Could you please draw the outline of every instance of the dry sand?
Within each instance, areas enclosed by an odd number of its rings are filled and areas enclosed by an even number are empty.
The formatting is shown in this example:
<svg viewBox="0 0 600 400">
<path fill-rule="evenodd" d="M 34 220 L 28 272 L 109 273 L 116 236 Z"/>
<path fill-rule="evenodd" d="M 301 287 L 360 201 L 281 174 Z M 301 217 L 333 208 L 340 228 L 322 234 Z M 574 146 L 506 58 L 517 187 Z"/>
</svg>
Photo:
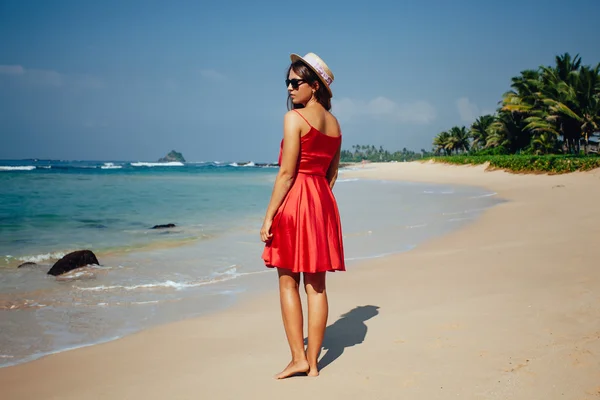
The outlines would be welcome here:
<svg viewBox="0 0 600 400">
<path fill-rule="evenodd" d="M 289 355 L 280 317 L 275 273 L 262 276 L 273 281 L 273 290 L 248 299 L 226 311 L 145 331 L 113 342 L 56 354 L 21 365 L 0 369 L 0 398 L 5 399 L 442 399 L 600 399 L 600 170 L 558 176 L 509 174 L 501 171 L 485 172 L 483 167 L 453 166 L 414 163 L 370 164 L 343 176 L 483 186 L 509 201 L 486 212 L 479 220 L 460 231 L 428 242 L 409 252 L 363 263 L 344 273 L 329 274 L 330 315 L 324 357 L 327 364 L 318 378 L 298 377 L 275 382 L 271 376 L 287 364 Z"/>
</svg>

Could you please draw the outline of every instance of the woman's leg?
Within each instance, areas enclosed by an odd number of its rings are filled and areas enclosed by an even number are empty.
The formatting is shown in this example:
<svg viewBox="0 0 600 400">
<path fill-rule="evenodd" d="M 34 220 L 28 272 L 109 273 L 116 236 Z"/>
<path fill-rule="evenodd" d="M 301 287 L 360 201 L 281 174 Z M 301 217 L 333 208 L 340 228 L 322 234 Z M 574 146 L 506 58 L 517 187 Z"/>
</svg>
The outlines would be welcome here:
<svg viewBox="0 0 600 400">
<path fill-rule="evenodd" d="M 276 375 L 277 379 L 285 378 L 295 374 L 308 371 L 309 367 L 304 348 L 303 325 L 303 319 L 302 308 L 299 293 L 299 288 L 300 274 L 292 272 L 282 268 L 278 268 L 279 280 L 280 302 L 283 322 L 287 338 L 290 348 L 292 356 L 292 360 L 289 364 L 283 371 Z"/>
<path fill-rule="evenodd" d="M 326 291 L 326 272 L 320 272 L 318 273 L 304 273 L 304 283 L 308 301 L 308 344 L 306 353 L 310 369 L 308 373 L 309 376 L 319 376 L 317 361 L 321 349 L 326 327 L 328 315 L 328 301 Z"/>
</svg>

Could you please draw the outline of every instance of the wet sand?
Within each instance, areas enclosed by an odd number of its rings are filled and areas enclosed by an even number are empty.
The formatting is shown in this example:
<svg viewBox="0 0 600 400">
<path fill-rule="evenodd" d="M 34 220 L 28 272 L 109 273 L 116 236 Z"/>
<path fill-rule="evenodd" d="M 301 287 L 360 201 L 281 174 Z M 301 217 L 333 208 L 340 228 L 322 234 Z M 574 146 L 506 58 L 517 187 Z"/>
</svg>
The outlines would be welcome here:
<svg viewBox="0 0 600 400">
<path fill-rule="evenodd" d="M 600 397 L 600 251 L 600 170 L 558 176 L 509 174 L 501 171 L 485 172 L 484 167 L 450 166 L 438 164 L 401 163 L 393 164 L 370 164 L 343 173 L 344 178 L 390 179 L 449 184 L 461 184 L 485 187 L 508 201 L 489 210 L 474 223 L 454 233 L 430 241 L 407 253 L 364 262 L 345 273 L 329 274 L 330 314 L 319 378 L 297 377 L 278 382 L 271 377 L 288 363 L 289 354 L 280 318 L 275 274 L 261 274 L 255 279 L 272 279 L 272 290 L 246 299 L 227 310 L 191 320 L 158 327 L 107 343 L 57 354 L 24 364 L 0 369 L 0 385 L 3 399 L 132 399 L 195 398 L 240 399 L 252 398 L 415 399 L 595 399 Z"/>
</svg>

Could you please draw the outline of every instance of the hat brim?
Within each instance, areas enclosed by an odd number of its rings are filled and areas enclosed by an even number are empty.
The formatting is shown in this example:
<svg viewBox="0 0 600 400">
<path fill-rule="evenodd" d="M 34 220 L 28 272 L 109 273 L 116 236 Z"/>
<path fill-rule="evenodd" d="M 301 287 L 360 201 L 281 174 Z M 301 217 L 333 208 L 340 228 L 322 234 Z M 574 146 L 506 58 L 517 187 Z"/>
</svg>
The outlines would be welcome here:
<svg viewBox="0 0 600 400">
<path fill-rule="evenodd" d="M 313 71 L 319 79 L 319 80 L 327 89 L 330 96 L 331 97 L 333 97 L 332 92 L 330 87 L 325 81 L 319 72 L 309 63 L 301 56 L 297 54 L 293 53 L 289 56 L 292 62 L 293 63 L 297 61 L 301 61 Z"/>
</svg>

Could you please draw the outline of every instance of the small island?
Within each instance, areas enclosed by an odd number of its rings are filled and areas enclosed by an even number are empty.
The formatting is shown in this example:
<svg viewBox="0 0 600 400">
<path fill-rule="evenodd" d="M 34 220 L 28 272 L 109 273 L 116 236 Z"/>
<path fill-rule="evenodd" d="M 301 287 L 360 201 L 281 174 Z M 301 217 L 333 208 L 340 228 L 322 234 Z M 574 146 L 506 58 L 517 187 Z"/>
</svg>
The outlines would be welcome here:
<svg viewBox="0 0 600 400">
<path fill-rule="evenodd" d="M 172 150 L 164 157 L 159 159 L 158 162 L 186 162 L 182 154 L 174 150 Z"/>
</svg>

